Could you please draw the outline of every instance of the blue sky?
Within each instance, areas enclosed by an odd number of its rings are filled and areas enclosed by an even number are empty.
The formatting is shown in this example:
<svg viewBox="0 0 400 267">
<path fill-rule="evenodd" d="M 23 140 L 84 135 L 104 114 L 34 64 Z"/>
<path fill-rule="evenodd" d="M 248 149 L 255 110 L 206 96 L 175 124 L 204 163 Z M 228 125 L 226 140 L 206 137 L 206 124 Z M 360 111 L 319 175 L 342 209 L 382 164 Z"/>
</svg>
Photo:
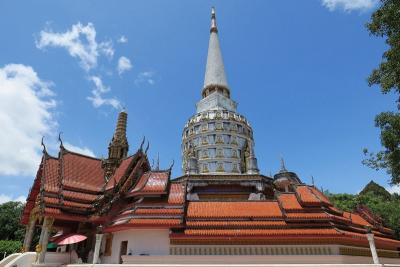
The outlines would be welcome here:
<svg viewBox="0 0 400 267">
<path fill-rule="evenodd" d="M 107 155 L 107 146 L 115 126 L 116 117 L 121 107 L 125 107 L 129 113 L 128 134 L 131 153 L 135 152 L 143 136 L 150 140 L 150 158 L 155 158 L 159 152 L 161 167 L 167 168 L 174 159 L 173 177 L 180 176 L 180 152 L 181 132 L 186 121 L 195 111 L 195 103 L 199 100 L 203 82 L 208 43 L 211 6 L 216 6 L 218 27 L 227 76 L 233 99 L 239 103 L 238 111 L 247 117 L 253 128 L 259 166 L 263 174 L 275 173 L 279 168 L 279 159 L 282 154 L 288 169 L 297 172 L 304 182 L 309 183 L 313 174 L 317 186 L 336 192 L 357 193 L 371 178 L 385 186 L 389 178 L 384 172 L 376 172 L 361 165 L 363 147 L 379 150 L 379 131 L 374 127 L 373 118 L 378 112 L 395 109 L 393 95 L 381 95 L 378 88 L 369 88 L 365 80 L 372 69 L 380 62 L 385 46 L 383 39 L 371 37 L 364 26 L 376 6 L 375 0 L 253 1 L 159 1 L 0 1 L 0 30 L 3 36 L 0 48 L 0 120 L 3 129 L 0 133 L 0 180 L 0 201 L 25 198 L 32 183 L 41 153 L 40 140 L 43 135 L 49 151 L 56 156 L 58 132 L 70 149 L 101 157 Z"/>
</svg>

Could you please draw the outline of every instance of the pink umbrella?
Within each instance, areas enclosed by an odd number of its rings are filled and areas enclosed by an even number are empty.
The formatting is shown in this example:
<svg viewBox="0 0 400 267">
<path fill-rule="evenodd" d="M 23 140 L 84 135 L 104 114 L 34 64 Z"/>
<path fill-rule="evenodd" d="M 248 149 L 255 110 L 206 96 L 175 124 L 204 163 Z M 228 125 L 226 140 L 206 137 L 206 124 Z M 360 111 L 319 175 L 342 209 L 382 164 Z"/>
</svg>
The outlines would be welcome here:
<svg viewBox="0 0 400 267">
<path fill-rule="evenodd" d="M 83 235 L 75 234 L 68 234 L 58 239 L 55 243 L 57 243 L 59 245 L 65 245 L 77 243 L 82 241 L 86 239 L 87 239 L 87 237 Z"/>
</svg>

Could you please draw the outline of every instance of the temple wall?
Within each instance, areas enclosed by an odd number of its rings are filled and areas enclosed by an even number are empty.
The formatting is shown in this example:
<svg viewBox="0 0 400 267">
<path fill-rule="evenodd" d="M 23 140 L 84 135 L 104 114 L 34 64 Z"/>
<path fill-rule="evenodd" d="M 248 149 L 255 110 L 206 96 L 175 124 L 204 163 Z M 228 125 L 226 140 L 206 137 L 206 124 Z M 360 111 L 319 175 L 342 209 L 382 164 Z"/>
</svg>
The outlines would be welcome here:
<svg viewBox="0 0 400 267">
<path fill-rule="evenodd" d="M 172 245 L 170 248 L 170 255 L 339 255 L 339 246 L 333 245 L 305 245 L 301 246 L 297 245 L 256 245 L 258 246 L 250 245 Z"/>
<path fill-rule="evenodd" d="M 133 230 L 122 231 L 114 233 L 112 240 L 111 256 L 101 256 L 101 263 L 119 263 L 119 258 L 121 247 L 121 243 L 124 241 L 128 241 L 127 250 L 127 254 L 138 255 L 142 254 L 149 255 L 169 255 L 169 229 L 131 229 Z M 105 243 L 103 239 L 102 250 L 100 251 L 104 251 Z"/>
<path fill-rule="evenodd" d="M 361 266 L 383 266 L 380 264 L 374 265 L 371 257 L 336 255 L 267 255 L 259 256 L 261 255 L 221 256 L 212 255 L 204 256 L 172 256 L 124 256 L 123 259 L 125 264 L 133 264 L 128 266 L 139 266 L 147 264 L 163 264 L 163 266 L 175 266 L 179 264 L 183 265 L 188 264 L 197 264 L 203 266 L 219 264 L 226 265 L 230 264 L 244 266 L 253 264 L 257 264 L 257 266 L 268 266 L 274 264 L 279 264 L 280 267 L 304 267 L 315 266 L 322 266 L 326 267 L 335 266 L 352 266 L 350 264 L 364 264 Z M 392 266 L 400 266 L 400 262 L 399 259 L 389 258 L 380 258 L 381 263 L 386 264 L 397 264 Z"/>
</svg>

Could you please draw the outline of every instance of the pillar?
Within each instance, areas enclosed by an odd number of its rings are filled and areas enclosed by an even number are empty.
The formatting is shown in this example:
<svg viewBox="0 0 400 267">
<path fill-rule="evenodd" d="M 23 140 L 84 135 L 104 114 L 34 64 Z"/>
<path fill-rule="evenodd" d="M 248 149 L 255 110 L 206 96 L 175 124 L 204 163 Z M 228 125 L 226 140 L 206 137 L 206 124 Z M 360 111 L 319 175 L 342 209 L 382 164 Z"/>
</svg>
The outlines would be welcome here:
<svg viewBox="0 0 400 267">
<path fill-rule="evenodd" d="M 94 252 L 93 257 L 93 264 L 96 264 L 98 262 L 99 256 L 103 234 L 101 233 L 97 233 L 96 235 L 96 239 Z"/>
<path fill-rule="evenodd" d="M 96 264 L 98 261 L 100 252 L 101 244 L 103 236 L 103 226 L 101 225 L 99 225 L 96 230 L 97 231 L 96 236 L 96 238 L 95 247 L 93 255 L 93 264 Z"/>
<path fill-rule="evenodd" d="M 371 252 L 374 264 L 379 264 L 379 259 L 377 253 L 375 244 L 374 239 L 374 234 L 372 233 L 371 228 L 367 228 L 367 239 L 368 239 Z"/>
<path fill-rule="evenodd" d="M 35 226 L 36 221 L 35 218 L 31 218 L 26 226 L 25 239 L 24 237 L 23 250 L 24 252 L 28 252 L 30 249 L 31 244 L 34 232 Z"/>
<path fill-rule="evenodd" d="M 39 253 L 38 258 L 38 263 L 44 263 L 45 256 L 47 249 L 49 235 L 54 219 L 49 217 L 45 217 L 43 221 L 43 223 L 40 238 L 39 243 L 39 247 L 37 252 Z"/>
</svg>

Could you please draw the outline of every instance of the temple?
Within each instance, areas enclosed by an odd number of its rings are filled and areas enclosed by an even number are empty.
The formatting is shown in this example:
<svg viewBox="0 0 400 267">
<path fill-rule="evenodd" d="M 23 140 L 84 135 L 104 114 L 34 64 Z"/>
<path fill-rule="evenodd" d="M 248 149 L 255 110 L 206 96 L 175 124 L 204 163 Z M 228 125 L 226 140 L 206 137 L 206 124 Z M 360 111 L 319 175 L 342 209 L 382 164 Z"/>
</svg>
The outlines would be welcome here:
<svg viewBox="0 0 400 267">
<path fill-rule="evenodd" d="M 237 112 L 237 104 L 231 97 L 231 88 L 228 84 L 219 41 L 215 10 L 212 8 L 209 45 L 204 82 L 196 112 L 185 124 L 182 136 L 182 176 L 172 177 L 172 165 L 165 169 L 152 168 L 147 155 L 148 145 L 144 139 L 130 155 L 127 134 L 128 112 L 119 112 L 116 129 L 108 147 L 108 157 L 104 159 L 90 157 L 70 151 L 60 144 L 58 156 L 51 156 L 44 147 L 43 156 L 27 200 L 21 220 L 27 227 L 23 250 L 27 251 L 36 247 L 36 265 L 55 262 L 68 263 L 68 250 L 75 249 L 83 262 L 120 263 L 330 263 L 373 263 L 379 262 L 394 263 L 400 261 L 400 241 L 394 237 L 394 231 L 386 227 L 383 221 L 365 206 L 359 206 L 351 213 L 336 208 L 324 194 L 313 185 L 306 185 L 296 173 L 288 171 L 282 159 L 281 169 L 273 176 L 263 175 L 258 168 L 252 127 L 246 118 Z M 59 252 L 47 252 L 48 244 L 61 236 L 74 233 L 84 235 L 88 239 L 75 245 L 61 248 Z M 36 227 L 41 227 L 39 244 L 32 244 L 32 237 Z M 92 259 L 87 255 L 94 254 Z"/>
</svg>

